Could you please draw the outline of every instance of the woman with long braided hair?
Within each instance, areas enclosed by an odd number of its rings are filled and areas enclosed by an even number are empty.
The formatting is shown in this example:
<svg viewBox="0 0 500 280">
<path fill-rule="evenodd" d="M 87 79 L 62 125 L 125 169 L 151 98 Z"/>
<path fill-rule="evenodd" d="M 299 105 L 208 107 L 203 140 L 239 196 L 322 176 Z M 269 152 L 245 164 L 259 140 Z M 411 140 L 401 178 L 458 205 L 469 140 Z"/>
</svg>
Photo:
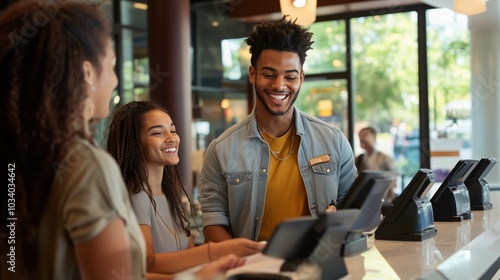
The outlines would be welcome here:
<svg viewBox="0 0 500 280">
<path fill-rule="evenodd" d="M 232 253 L 239 256 L 244 256 L 256 253 L 262 250 L 264 245 L 244 238 L 239 238 L 217 243 L 208 243 L 195 247 L 188 226 L 187 214 L 182 204 L 182 194 L 187 194 L 181 182 L 177 166 L 179 160 L 178 153 L 180 138 L 176 131 L 175 126 L 167 112 L 156 103 L 149 101 L 134 101 L 123 106 L 116 111 L 110 126 L 107 143 L 107 149 L 115 158 L 119 165 L 129 193 L 133 208 L 146 241 L 146 254 L 148 271 L 158 273 L 171 273 L 217 259 L 225 255 Z"/>
</svg>

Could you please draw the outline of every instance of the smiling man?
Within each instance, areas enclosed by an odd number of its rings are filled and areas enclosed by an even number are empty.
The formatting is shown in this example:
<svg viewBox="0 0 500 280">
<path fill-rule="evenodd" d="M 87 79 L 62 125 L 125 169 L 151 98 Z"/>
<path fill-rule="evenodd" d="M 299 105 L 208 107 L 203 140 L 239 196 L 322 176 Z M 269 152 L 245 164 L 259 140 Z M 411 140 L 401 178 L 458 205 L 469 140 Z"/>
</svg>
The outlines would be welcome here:
<svg viewBox="0 0 500 280">
<path fill-rule="evenodd" d="M 248 117 L 227 130 L 208 146 L 201 173 L 200 202 L 202 207 L 205 241 L 219 241 L 235 237 L 244 237 L 261 241 L 267 241 L 278 224 L 288 218 L 303 216 L 315 216 L 325 211 L 334 209 L 333 202 L 340 202 L 354 181 L 357 173 L 354 163 L 354 157 L 350 144 L 339 129 L 297 109 L 294 105 L 305 77 L 303 69 L 307 50 L 311 49 L 312 42 L 312 33 L 285 16 L 278 22 L 261 24 L 246 38 L 246 43 L 250 46 L 251 62 L 249 69 L 249 79 L 254 88 L 257 97 L 254 109 Z"/>
</svg>

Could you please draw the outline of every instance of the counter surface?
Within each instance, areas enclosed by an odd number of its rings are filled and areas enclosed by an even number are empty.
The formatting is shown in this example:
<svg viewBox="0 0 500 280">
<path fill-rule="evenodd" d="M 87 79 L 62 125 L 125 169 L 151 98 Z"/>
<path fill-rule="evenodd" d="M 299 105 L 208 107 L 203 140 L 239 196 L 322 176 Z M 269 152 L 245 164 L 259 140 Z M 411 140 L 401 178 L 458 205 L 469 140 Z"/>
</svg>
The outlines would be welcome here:
<svg viewBox="0 0 500 280">
<path fill-rule="evenodd" d="M 368 250 L 356 255 L 343 258 L 349 274 L 342 279 L 480 279 L 500 257 L 500 192 L 494 190 L 491 194 L 492 209 L 484 211 L 473 211 L 473 219 L 457 222 L 434 222 L 434 226 L 438 231 L 437 235 L 423 241 L 399 241 L 377 240 L 372 235 L 368 240 Z M 241 272 L 270 272 L 277 273 L 283 261 L 259 254 L 249 257 L 244 266 L 228 272 L 228 276 Z M 307 273 L 284 273 L 295 279 L 315 279 L 309 270 Z"/>
</svg>

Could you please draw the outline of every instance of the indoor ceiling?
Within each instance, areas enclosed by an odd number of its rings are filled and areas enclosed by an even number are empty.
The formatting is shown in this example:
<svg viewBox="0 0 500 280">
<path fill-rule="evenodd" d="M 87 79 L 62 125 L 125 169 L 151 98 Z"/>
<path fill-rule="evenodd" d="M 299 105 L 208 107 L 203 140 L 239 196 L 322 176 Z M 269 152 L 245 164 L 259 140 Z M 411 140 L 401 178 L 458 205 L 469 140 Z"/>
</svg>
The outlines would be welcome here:
<svg viewBox="0 0 500 280">
<path fill-rule="evenodd" d="M 239 19 L 243 21 L 252 22 L 259 22 L 265 20 L 278 20 L 281 16 L 279 0 L 190 0 L 192 5 L 199 3 L 211 3 L 212 5 L 225 13 L 229 13 L 231 17 Z M 422 4 L 421 0 L 366 0 L 317 0 L 317 16 L 371 9 L 377 10 L 384 9 L 394 9 L 399 6 L 403 6 L 417 4 Z"/>
</svg>

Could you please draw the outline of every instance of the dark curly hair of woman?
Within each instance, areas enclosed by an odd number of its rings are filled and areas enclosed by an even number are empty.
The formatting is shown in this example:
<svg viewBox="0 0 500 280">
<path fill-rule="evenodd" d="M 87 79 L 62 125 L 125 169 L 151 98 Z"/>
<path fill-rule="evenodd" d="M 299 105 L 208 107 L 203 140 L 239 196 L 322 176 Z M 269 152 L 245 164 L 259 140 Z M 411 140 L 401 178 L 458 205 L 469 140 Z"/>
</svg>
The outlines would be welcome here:
<svg viewBox="0 0 500 280">
<path fill-rule="evenodd" d="M 107 143 L 107 151 L 117 160 L 130 196 L 144 190 L 149 197 L 155 210 L 156 206 L 151 188 L 148 183 L 148 171 L 146 165 L 146 160 L 141 146 L 140 137 L 140 132 L 142 127 L 145 114 L 154 110 L 160 110 L 168 114 L 168 112 L 161 106 L 151 101 L 133 101 L 119 108 L 116 112 L 110 125 Z M 182 206 L 182 191 L 189 200 L 189 197 L 181 181 L 177 165 L 166 165 L 163 170 L 163 176 L 161 184 L 161 188 L 167 199 L 170 210 L 174 219 L 184 230 L 187 236 L 190 236 L 189 223 L 186 212 Z"/>
<path fill-rule="evenodd" d="M 9 163 L 15 166 L 15 180 L 10 181 L 15 185 L 16 243 L 18 265 L 17 271 L 34 271 L 38 258 L 38 249 L 37 233 L 55 178 L 55 163 L 61 162 L 74 138 L 83 138 L 92 142 L 92 136 L 83 129 L 86 125 L 83 116 L 84 102 L 88 96 L 84 79 L 83 62 L 90 61 L 100 75 L 101 68 L 100 59 L 105 56 L 105 47 L 111 32 L 109 25 L 102 15 L 98 4 L 59 1 L 54 3 L 46 1 L 17 1 L 0 13 L 0 129 L 3 133 L 0 142 L 0 154 L 5 167 Z M 2 199 L 2 220 L 6 222 L 7 199 Z M 6 241 L 0 244 L 4 255 Z"/>
<path fill-rule="evenodd" d="M 263 50 L 269 49 L 277 51 L 284 51 L 298 53 L 301 64 L 302 66 L 304 64 L 306 57 L 306 52 L 313 47 L 310 46 L 315 42 L 311 41 L 313 33 L 308 32 L 309 29 L 296 24 L 296 20 L 292 21 L 285 14 L 279 22 L 268 22 L 258 25 L 252 33 L 251 32 L 245 41 L 250 47 L 251 59 L 251 65 L 255 67 L 257 60 Z"/>
</svg>

